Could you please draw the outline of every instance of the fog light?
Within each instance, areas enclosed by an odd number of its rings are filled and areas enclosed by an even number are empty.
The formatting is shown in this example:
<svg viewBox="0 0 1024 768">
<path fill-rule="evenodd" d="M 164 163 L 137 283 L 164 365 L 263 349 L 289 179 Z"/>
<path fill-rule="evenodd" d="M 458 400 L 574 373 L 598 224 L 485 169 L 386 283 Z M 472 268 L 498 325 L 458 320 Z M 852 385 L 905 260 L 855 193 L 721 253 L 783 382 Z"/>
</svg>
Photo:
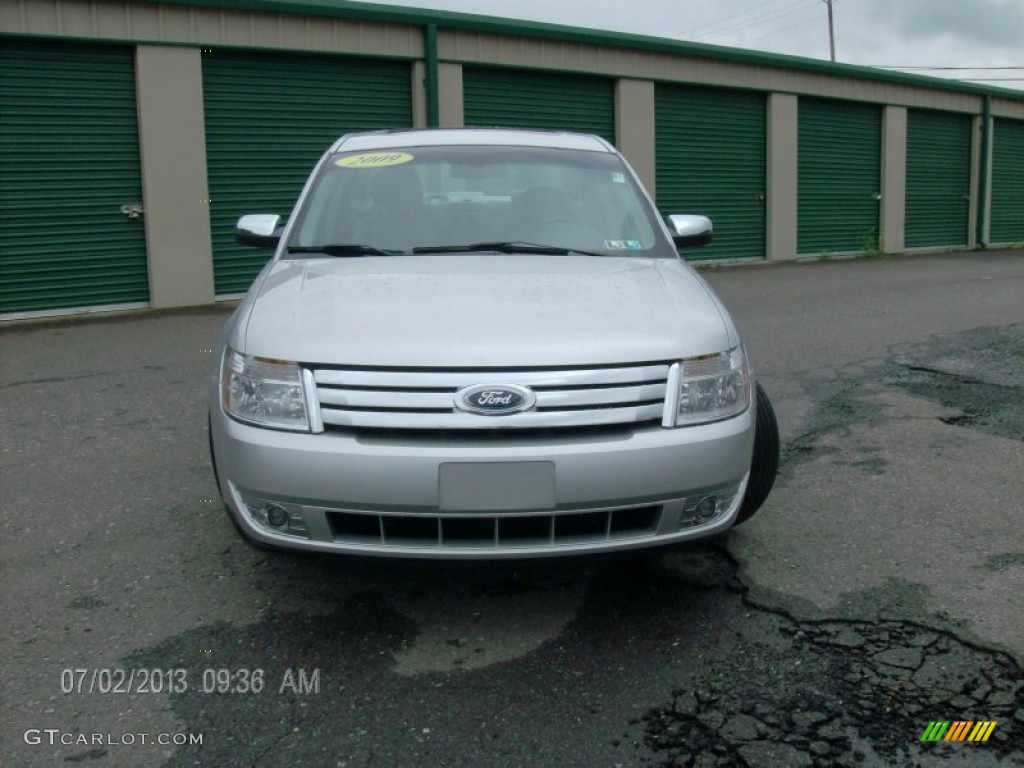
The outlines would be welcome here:
<svg viewBox="0 0 1024 768">
<path fill-rule="evenodd" d="M 262 496 L 257 496 L 244 491 L 235 490 L 239 499 L 254 524 L 267 531 L 277 534 L 310 538 L 304 510 L 302 506 L 281 501 L 275 501 Z"/>
<path fill-rule="evenodd" d="M 679 520 L 679 530 L 683 529 L 717 524 L 734 513 L 742 498 L 741 490 L 745 487 L 743 482 L 724 486 L 704 489 L 704 495 L 690 497 L 686 499 Z"/>
<path fill-rule="evenodd" d="M 275 504 L 270 504 L 265 507 L 265 512 L 267 520 L 271 525 L 278 528 L 282 527 L 288 522 L 289 516 L 286 510 L 280 506 Z"/>
<path fill-rule="evenodd" d="M 700 500 L 696 506 L 695 511 L 697 521 L 703 523 L 712 519 L 715 515 L 717 508 L 717 498 L 714 496 L 707 496 Z"/>
</svg>

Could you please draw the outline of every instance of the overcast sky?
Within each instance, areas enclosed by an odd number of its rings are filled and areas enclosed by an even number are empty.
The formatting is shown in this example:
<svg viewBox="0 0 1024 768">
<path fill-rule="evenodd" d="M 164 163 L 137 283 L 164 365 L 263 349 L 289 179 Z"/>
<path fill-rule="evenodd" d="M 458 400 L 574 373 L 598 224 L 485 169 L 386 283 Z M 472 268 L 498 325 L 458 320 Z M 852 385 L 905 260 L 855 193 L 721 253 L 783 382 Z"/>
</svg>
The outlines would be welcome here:
<svg viewBox="0 0 1024 768">
<path fill-rule="evenodd" d="M 987 69 L 907 69 L 916 73 L 965 79 L 990 78 L 985 84 L 1024 90 L 1024 0 L 833 0 L 837 61 L 871 66 L 983 68 Z M 376 0 L 375 4 L 419 7 L 627 32 L 748 49 L 754 49 L 824 59 L 829 57 L 827 10 L 824 0 L 500 0 Z"/>
</svg>

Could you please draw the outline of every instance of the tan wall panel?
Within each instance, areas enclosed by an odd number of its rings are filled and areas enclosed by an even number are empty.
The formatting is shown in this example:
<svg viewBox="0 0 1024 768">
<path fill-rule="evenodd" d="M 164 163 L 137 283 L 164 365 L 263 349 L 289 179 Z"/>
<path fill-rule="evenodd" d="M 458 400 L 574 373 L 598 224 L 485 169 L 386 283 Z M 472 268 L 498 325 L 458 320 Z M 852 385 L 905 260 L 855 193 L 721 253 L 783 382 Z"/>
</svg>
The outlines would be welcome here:
<svg viewBox="0 0 1024 768">
<path fill-rule="evenodd" d="M 615 96 L 616 124 L 615 134 L 618 147 L 637 173 L 645 187 L 653 195 L 656 189 L 655 134 L 655 94 L 654 83 L 648 81 L 620 80 L 616 81 Z"/>
<path fill-rule="evenodd" d="M 798 98 L 792 94 L 769 94 L 767 109 L 767 148 L 766 257 L 769 261 L 794 259 L 797 255 L 798 176 Z"/>
<path fill-rule="evenodd" d="M 6 0 L 0 3 L 0 32 L 51 36 L 212 46 L 224 45 L 292 50 L 423 58 L 423 34 L 420 26 L 279 13 L 258 13 L 225 9 L 114 2 L 103 0 Z"/>
<path fill-rule="evenodd" d="M 411 64 L 412 68 L 411 83 L 411 98 L 413 122 L 413 128 L 427 128 L 427 101 L 425 80 L 426 76 L 426 68 L 424 62 L 416 61 Z"/>
<path fill-rule="evenodd" d="M 980 96 L 901 84 L 877 82 L 846 75 L 831 75 L 736 62 L 615 47 L 497 35 L 468 31 L 442 30 L 439 36 L 439 54 L 442 59 L 462 62 L 582 71 L 619 77 L 683 82 L 836 98 L 973 113 L 980 113 L 982 100 Z M 1007 102 L 1007 107 L 1024 107 L 1024 103 Z"/>
<path fill-rule="evenodd" d="M 104 39 L 128 39 L 136 36 L 131 24 L 130 10 L 122 5 L 113 12 L 95 12 L 94 19 L 95 36 Z"/>
<path fill-rule="evenodd" d="M 163 18 L 162 7 L 157 5 L 140 6 L 136 5 L 130 5 L 125 8 L 125 14 L 128 19 L 128 28 L 142 39 L 159 40 L 163 35 Z"/>
<path fill-rule="evenodd" d="M 21 12 L 19 21 L 24 24 L 28 31 L 34 29 L 48 29 L 60 23 L 60 7 L 53 3 L 45 2 L 36 2 L 32 3 L 19 3 Z"/>
<path fill-rule="evenodd" d="M 199 30 L 193 9 L 180 9 L 186 12 L 181 12 L 177 9 L 172 9 L 168 12 L 163 6 L 158 6 L 158 34 L 152 39 L 169 42 L 180 40 L 187 41 L 197 41 L 199 37 Z"/>
<path fill-rule="evenodd" d="M 152 307 L 188 306 L 213 302 L 214 296 L 202 91 L 201 52 L 194 48 L 139 45 L 136 49 L 137 102 L 151 302 Z"/>
<path fill-rule="evenodd" d="M 438 66 L 439 127 L 446 128 L 459 128 L 464 127 L 464 99 L 462 66 L 457 64 L 443 63 Z"/>
<path fill-rule="evenodd" d="M 907 108 L 900 107 L 885 107 L 882 118 L 881 171 L 880 249 L 887 253 L 898 253 L 904 251 L 905 239 L 907 126 L 908 120 Z"/>
<path fill-rule="evenodd" d="M 980 167 L 982 136 L 983 116 L 976 116 L 971 123 L 971 162 L 969 195 L 970 199 L 968 217 L 968 237 L 967 248 L 972 249 L 978 247 L 977 228 L 980 212 Z"/>
<path fill-rule="evenodd" d="M 988 170 L 984 193 L 984 208 L 980 209 L 978 214 L 981 218 L 982 223 L 981 240 L 980 246 L 988 246 L 991 241 L 992 186 L 994 155 L 994 117 L 986 121 L 983 116 L 978 122 L 982 131 L 988 130 L 990 138 L 987 148 L 983 158 L 981 145 L 983 141 L 979 135 L 979 155 L 980 161 L 985 163 Z"/>
<path fill-rule="evenodd" d="M 993 116 L 1000 117 L 1024 120 L 1024 102 L 1018 102 L 999 99 L 993 99 Z"/>
</svg>

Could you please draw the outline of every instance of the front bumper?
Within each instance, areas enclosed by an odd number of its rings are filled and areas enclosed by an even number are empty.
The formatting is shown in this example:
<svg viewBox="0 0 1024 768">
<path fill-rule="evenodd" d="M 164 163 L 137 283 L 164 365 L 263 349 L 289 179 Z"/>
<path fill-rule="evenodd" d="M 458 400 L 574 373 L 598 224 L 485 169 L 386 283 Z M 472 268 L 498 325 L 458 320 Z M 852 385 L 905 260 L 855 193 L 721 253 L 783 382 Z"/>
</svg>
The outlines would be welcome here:
<svg viewBox="0 0 1024 768">
<path fill-rule="evenodd" d="M 236 521 L 251 539 L 271 545 L 305 550 L 409 558 L 480 559 L 523 558 L 606 552 L 674 543 L 714 535 L 731 527 L 743 496 L 753 448 L 753 410 L 719 423 L 674 429 L 649 426 L 633 430 L 583 435 L 482 437 L 328 433 L 314 435 L 263 429 L 235 422 L 216 407 L 211 415 L 211 436 L 221 493 Z M 698 503 L 711 497 L 715 503 L 713 515 L 698 514 Z M 266 523 L 269 509 L 284 523 L 276 526 Z"/>
</svg>

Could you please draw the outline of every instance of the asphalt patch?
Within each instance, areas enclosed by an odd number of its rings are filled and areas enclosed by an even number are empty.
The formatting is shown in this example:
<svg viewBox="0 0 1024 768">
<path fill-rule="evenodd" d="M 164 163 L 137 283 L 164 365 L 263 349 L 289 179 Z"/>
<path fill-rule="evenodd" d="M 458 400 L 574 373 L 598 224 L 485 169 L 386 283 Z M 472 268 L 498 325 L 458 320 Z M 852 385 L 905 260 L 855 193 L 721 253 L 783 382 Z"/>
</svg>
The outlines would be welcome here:
<svg viewBox="0 0 1024 768">
<path fill-rule="evenodd" d="M 271 611 L 258 623 L 238 626 L 223 622 L 190 631 L 125 659 L 126 667 L 186 669 L 194 689 L 169 695 L 170 707 L 188 731 L 207 735 L 202 746 L 180 748 L 168 756 L 165 766 L 305 766 L 353 768 L 368 766 L 663 766 L 891 765 L 935 755 L 955 765 L 956 749 L 1007 766 L 1022 761 L 1022 672 L 1007 656 L 961 643 L 952 634 L 896 621 L 871 624 L 849 621 L 800 622 L 750 601 L 729 554 L 715 543 L 581 569 L 587 594 L 574 619 L 557 638 L 516 659 L 480 668 L 402 676 L 396 672 L 395 655 L 414 641 L 420 628 L 394 607 L 436 576 L 430 569 L 347 596 L 324 614 Z M 930 720 L 993 719 L 999 724 L 986 744 L 919 744 Z M 466 570 L 450 597 L 483 592 L 499 603 L 524 586 L 522 577 Z M 326 558 L 314 563 L 294 564 L 309 589 L 329 594 L 329 582 L 345 579 Z M 264 669 L 262 692 L 239 691 L 237 675 L 221 693 L 216 670 Z M 285 683 L 301 669 L 319 671 L 319 690 L 302 692 Z M 562 589 L 564 580 L 539 577 L 524 581 L 530 590 Z"/>
<path fill-rule="evenodd" d="M 901 389 L 915 396 L 932 401 L 959 412 L 941 418 L 944 423 L 1024 442 L 1024 325 L 1016 324 L 1005 327 L 981 328 L 957 335 L 936 337 L 926 342 L 892 349 L 886 360 L 873 365 L 861 366 L 835 381 L 807 383 L 816 390 L 819 404 L 809 421 L 807 429 L 782 447 L 780 481 L 790 478 L 802 464 L 841 451 L 834 447 L 821 445 L 821 436 L 832 433 L 846 435 L 854 424 L 879 424 L 880 417 L 877 407 L 862 398 L 864 384 L 876 383 Z M 885 473 L 885 462 L 869 453 L 852 461 L 868 475 Z"/>
<path fill-rule="evenodd" d="M 1000 328 L 982 328 L 952 337 L 939 337 L 929 342 L 899 351 L 881 379 L 884 384 L 900 387 L 916 396 L 928 399 L 961 412 L 942 419 L 945 423 L 974 429 L 1013 440 L 1024 441 L 1024 324 Z"/>
</svg>

